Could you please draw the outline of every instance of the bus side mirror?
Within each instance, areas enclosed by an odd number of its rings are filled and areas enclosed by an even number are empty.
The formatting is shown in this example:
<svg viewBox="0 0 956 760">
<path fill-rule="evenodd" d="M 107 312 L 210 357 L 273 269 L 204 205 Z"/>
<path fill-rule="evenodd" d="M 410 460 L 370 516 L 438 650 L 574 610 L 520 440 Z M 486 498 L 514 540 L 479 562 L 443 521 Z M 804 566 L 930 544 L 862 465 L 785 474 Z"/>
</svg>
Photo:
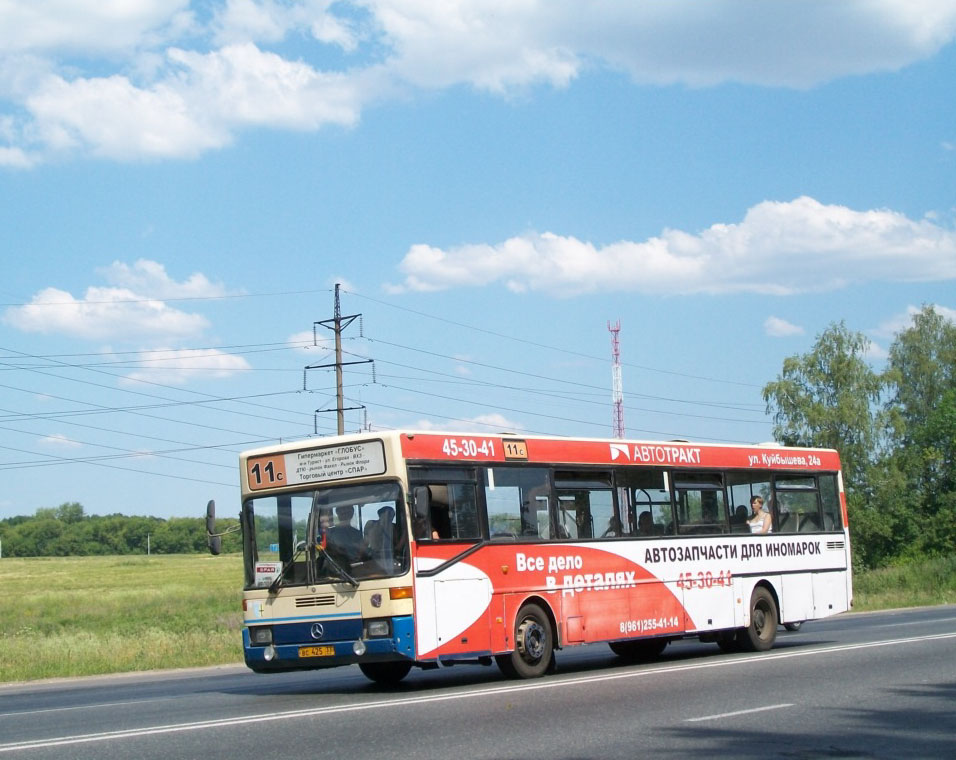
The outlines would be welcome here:
<svg viewBox="0 0 956 760">
<path fill-rule="evenodd" d="M 415 515 L 426 520 L 430 516 L 430 489 L 426 486 L 418 486 L 413 489 L 414 505 Z"/>
<path fill-rule="evenodd" d="M 216 534 L 215 527 L 215 501 L 211 500 L 207 503 L 206 514 L 206 534 L 207 546 L 211 554 L 215 556 L 221 554 L 221 544 L 222 542 L 221 535 Z"/>
</svg>

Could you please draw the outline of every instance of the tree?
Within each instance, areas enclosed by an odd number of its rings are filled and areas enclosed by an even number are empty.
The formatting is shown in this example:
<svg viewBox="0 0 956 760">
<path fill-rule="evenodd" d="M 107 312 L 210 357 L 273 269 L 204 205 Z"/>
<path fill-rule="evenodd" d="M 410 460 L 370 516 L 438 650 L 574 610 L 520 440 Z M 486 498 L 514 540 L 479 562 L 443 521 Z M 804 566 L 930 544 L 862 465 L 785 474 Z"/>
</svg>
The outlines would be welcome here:
<svg viewBox="0 0 956 760">
<path fill-rule="evenodd" d="M 895 445 L 891 453 L 892 464 L 904 477 L 903 487 L 909 499 L 915 499 L 914 519 L 918 520 L 920 529 L 908 547 L 909 553 L 939 555 L 950 554 L 956 549 L 956 327 L 930 306 L 924 306 L 913 318 L 912 325 L 897 335 L 889 350 L 886 380 L 889 396 L 886 409 L 894 435 Z"/>
<path fill-rule="evenodd" d="M 893 413 L 893 421 L 898 427 L 897 432 L 904 444 L 912 443 L 925 425 L 929 416 L 938 406 L 946 393 L 956 388 L 956 326 L 946 320 L 931 306 L 924 306 L 913 318 L 912 326 L 898 334 L 890 348 L 886 378 L 890 393 L 888 407 Z"/>
<path fill-rule="evenodd" d="M 54 514 L 55 518 L 65 523 L 77 523 L 81 521 L 85 518 L 84 509 L 81 503 L 75 502 L 71 502 L 62 504 L 54 510 Z"/>
<path fill-rule="evenodd" d="M 763 388 L 763 398 L 767 405 L 767 413 L 774 417 L 774 437 L 784 444 L 833 448 L 840 452 L 848 488 L 864 489 L 866 471 L 873 459 L 880 440 L 877 408 L 883 385 L 880 376 L 871 369 L 864 357 L 870 342 L 863 334 L 850 332 L 842 322 L 831 325 L 818 337 L 812 350 L 806 354 L 785 359 L 782 371 L 777 380 L 769 383 Z"/>
</svg>

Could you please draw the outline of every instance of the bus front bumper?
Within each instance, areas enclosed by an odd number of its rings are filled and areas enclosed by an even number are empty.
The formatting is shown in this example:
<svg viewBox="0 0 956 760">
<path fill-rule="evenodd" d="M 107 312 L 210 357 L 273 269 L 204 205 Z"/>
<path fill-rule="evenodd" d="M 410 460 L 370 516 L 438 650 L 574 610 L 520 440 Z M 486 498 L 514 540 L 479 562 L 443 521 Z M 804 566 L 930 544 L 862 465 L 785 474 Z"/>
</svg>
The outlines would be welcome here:
<svg viewBox="0 0 956 760">
<path fill-rule="evenodd" d="M 320 669 L 365 662 L 380 662 L 414 660 L 414 625 L 412 616 L 391 617 L 388 636 L 368 636 L 364 625 L 357 626 L 362 632 L 355 637 L 339 638 L 332 640 L 317 640 L 305 631 L 311 631 L 311 626 L 289 626 L 277 624 L 271 627 L 273 634 L 273 642 L 267 644 L 253 643 L 248 626 L 242 632 L 246 666 L 257 672 L 271 672 L 310 669 Z"/>
</svg>

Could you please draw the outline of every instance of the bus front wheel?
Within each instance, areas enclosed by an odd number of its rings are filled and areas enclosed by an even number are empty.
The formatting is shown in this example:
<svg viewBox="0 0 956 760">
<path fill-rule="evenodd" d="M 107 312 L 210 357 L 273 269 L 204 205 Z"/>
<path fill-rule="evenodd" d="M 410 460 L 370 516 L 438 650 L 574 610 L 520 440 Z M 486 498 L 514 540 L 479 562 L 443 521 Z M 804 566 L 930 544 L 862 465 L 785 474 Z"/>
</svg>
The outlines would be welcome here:
<svg viewBox="0 0 956 760">
<path fill-rule="evenodd" d="M 384 685 L 394 685 L 401 681 L 410 671 L 411 667 L 411 662 L 396 662 L 358 663 L 363 674 L 373 682 Z"/>
<path fill-rule="evenodd" d="M 516 619 L 514 638 L 514 650 L 510 653 L 496 656 L 496 662 L 503 673 L 510 678 L 535 678 L 544 675 L 552 665 L 554 648 L 554 636 L 549 617 L 539 605 L 530 603 L 521 608 Z"/>
<path fill-rule="evenodd" d="M 770 592 L 765 587 L 757 587 L 753 592 L 750 605 L 750 625 L 738 632 L 737 641 L 741 648 L 751 651 L 765 651 L 770 649 L 775 641 L 779 617 L 775 602 Z"/>
</svg>

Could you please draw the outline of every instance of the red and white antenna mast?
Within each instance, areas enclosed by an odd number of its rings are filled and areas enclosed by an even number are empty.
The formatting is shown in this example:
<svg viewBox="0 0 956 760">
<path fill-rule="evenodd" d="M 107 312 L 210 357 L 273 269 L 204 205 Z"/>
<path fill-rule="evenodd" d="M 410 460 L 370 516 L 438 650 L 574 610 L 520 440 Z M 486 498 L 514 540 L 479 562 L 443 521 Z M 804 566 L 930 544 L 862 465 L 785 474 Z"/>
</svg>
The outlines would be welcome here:
<svg viewBox="0 0 956 760">
<path fill-rule="evenodd" d="M 613 435 L 617 438 L 625 438 L 625 433 L 623 406 L 623 390 L 620 357 L 620 352 L 618 335 L 620 331 L 620 322 L 619 320 L 612 326 L 608 320 L 608 328 L 612 336 L 612 389 L 613 411 Z"/>
</svg>

